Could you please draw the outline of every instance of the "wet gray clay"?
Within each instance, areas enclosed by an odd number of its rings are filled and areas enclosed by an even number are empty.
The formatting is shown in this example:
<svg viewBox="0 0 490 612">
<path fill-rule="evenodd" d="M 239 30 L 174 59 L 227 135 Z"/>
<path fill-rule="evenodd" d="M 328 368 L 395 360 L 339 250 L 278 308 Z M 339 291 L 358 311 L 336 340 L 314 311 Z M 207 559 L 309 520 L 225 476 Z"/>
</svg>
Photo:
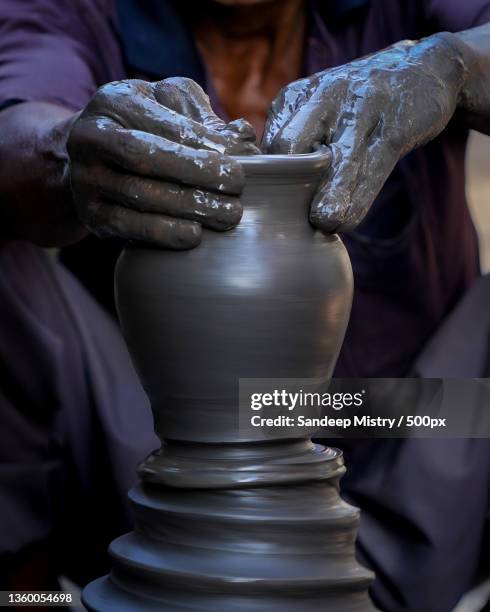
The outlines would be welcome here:
<svg viewBox="0 0 490 612">
<path fill-rule="evenodd" d="M 240 225 L 225 234 L 206 230 L 199 248 L 176 253 L 131 245 L 121 256 L 116 271 L 116 295 L 121 325 L 138 372 L 151 401 L 156 430 L 163 446 L 139 466 L 140 483 L 129 493 L 135 516 L 135 530 L 111 543 L 112 573 L 86 586 L 82 597 L 90 610 L 113 610 L 301 612 L 313 611 L 362 612 L 373 610 L 367 591 L 373 576 L 355 561 L 355 539 L 360 513 L 339 498 L 338 482 L 345 470 L 340 451 L 315 445 L 307 438 L 268 440 L 241 435 L 238 425 L 238 378 L 330 377 L 343 340 L 352 300 L 352 273 L 346 250 L 337 236 L 322 234 L 308 224 L 308 206 L 329 160 L 325 152 L 305 155 L 241 157 L 247 180 L 242 198 L 244 213 Z"/>
</svg>

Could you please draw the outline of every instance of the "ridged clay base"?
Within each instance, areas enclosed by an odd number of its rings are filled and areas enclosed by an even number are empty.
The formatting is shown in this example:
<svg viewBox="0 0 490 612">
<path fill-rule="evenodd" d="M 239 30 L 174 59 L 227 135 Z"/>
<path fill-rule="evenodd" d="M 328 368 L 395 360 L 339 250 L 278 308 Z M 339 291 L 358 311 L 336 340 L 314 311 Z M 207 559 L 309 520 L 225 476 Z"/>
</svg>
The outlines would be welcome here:
<svg viewBox="0 0 490 612">
<path fill-rule="evenodd" d="M 148 465 L 152 465 L 151 482 L 138 484 L 129 494 L 136 518 L 135 531 L 117 539 L 110 546 L 113 569 L 110 575 L 93 582 L 84 590 L 83 601 L 89 610 L 104 611 L 148 610 L 175 611 L 301 612 L 324 610 L 335 612 L 364 612 L 374 610 L 367 593 L 372 577 L 371 573 L 360 566 L 355 559 L 355 541 L 359 519 L 359 511 L 340 499 L 337 482 L 344 471 L 341 452 L 318 446 L 304 440 L 257 445 L 255 455 L 248 463 L 241 453 L 234 450 L 235 459 L 222 460 L 222 479 L 227 474 L 248 474 L 248 481 L 244 478 L 228 481 L 228 488 L 216 487 L 218 459 L 225 449 L 214 448 L 215 457 L 209 463 L 195 456 L 193 463 L 188 455 L 199 455 L 199 450 L 183 449 L 182 464 L 178 459 L 178 451 L 173 447 L 168 458 L 161 451 L 141 466 L 140 473 L 148 477 Z M 200 484 L 201 488 L 171 487 L 163 484 L 172 472 L 181 473 L 184 468 L 193 486 Z M 296 475 L 297 482 L 275 482 L 282 459 L 288 463 L 287 473 Z M 199 466 L 200 482 L 190 465 Z"/>
</svg>

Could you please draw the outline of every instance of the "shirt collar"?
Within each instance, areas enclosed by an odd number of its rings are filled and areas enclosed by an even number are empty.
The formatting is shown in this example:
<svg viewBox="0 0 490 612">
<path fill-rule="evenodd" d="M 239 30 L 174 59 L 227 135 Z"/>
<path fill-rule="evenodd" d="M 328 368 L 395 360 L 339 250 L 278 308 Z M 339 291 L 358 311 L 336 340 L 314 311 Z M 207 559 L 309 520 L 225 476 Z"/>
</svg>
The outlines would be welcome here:
<svg viewBox="0 0 490 612">
<path fill-rule="evenodd" d="M 178 75 L 190 78 L 203 85 L 205 77 L 200 58 L 189 31 L 178 14 L 172 0 L 116 0 L 118 26 L 126 61 L 134 71 L 160 79 Z"/>
<path fill-rule="evenodd" d="M 338 17 L 345 17 L 352 11 L 360 8 L 368 4 L 369 0 L 345 0 L 335 1 L 333 2 L 324 2 L 321 4 L 328 4 L 333 6 L 335 12 Z"/>
</svg>

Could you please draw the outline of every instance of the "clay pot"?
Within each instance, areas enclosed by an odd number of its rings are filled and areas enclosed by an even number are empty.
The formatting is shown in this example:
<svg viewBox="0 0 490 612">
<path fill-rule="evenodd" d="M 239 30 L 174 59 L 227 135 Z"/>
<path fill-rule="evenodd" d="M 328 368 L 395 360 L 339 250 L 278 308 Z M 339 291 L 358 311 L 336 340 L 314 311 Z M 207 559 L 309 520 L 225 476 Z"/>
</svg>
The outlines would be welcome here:
<svg viewBox="0 0 490 612">
<path fill-rule="evenodd" d="M 240 160 L 245 170 L 247 182 L 242 198 L 244 215 L 237 229 L 224 233 L 205 231 L 199 248 L 185 252 L 160 251 L 136 246 L 127 248 L 118 262 L 116 276 L 116 298 L 121 325 L 137 370 L 151 401 L 158 435 L 162 438 L 206 442 L 239 441 L 240 437 L 237 424 L 238 382 L 240 378 L 330 378 L 341 345 L 349 316 L 352 296 L 352 275 L 348 254 L 337 235 L 328 236 L 314 230 L 307 221 L 309 204 L 330 158 L 324 152 L 309 155 L 244 157 Z"/>
<path fill-rule="evenodd" d="M 141 482 L 129 493 L 136 519 L 135 531 L 112 542 L 113 572 L 84 589 L 84 604 L 91 610 L 162 610 L 293 612 L 324 610 L 363 612 L 374 609 L 366 592 L 373 576 L 355 561 L 355 538 L 360 514 L 339 498 L 338 482 L 345 470 L 340 452 L 313 444 L 309 438 L 266 440 L 241 433 L 238 424 L 238 384 L 240 378 L 330 378 L 339 352 L 349 316 L 352 296 L 352 273 L 347 253 L 339 238 L 315 231 L 308 222 L 308 205 L 330 160 L 325 153 L 291 156 L 263 156 L 240 158 L 248 180 L 242 197 L 244 212 L 239 227 L 223 234 L 205 230 L 201 246 L 189 252 L 158 251 L 138 246 L 128 246 L 117 264 L 116 297 L 122 328 L 138 372 L 151 401 L 156 429 L 163 445 L 140 465 Z"/>
</svg>

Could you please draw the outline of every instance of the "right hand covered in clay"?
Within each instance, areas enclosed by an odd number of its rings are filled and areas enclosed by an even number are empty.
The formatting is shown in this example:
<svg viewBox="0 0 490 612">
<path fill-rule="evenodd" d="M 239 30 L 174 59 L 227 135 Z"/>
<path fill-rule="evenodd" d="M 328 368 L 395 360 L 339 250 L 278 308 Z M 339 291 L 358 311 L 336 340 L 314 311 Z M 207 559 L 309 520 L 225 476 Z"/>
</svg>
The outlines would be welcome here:
<svg viewBox="0 0 490 612">
<path fill-rule="evenodd" d="M 100 237 L 115 236 L 149 243 L 162 248 L 185 249 L 194 247 L 200 243 L 202 226 L 216 230 L 230 229 L 239 222 L 242 212 L 239 198 L 244 182 L 242 167 L 229 156 L 257 153 L 254 129 L 245 120 L 239 120 L 226 124 L 213 113 L 208 98 L 199 85 L 189 79 L 171 78 L 156 83 L 134 80 L 114 82 L 100 88 L 85 109 L 76 117 L 71 128 L 67 145 L 70 162 L 70 180 L 77 212 L 83 224 Z"/>
<path fill-rule="evenodd" d="M 432 140 L 445 128 L 457 108 L 461 108 L 468 70 L 467 64 L 476 62 L 466 59 L 466 46 L 452 33 L 440 33 L 419 41 L 402 41 L 386 49 L 336 68 L 329 69 L 293 83 L 282 90 L 273 103 L 264 134 L 263 148 L 266 153 L 306 153 L 324 146 L 330 150 L 332 162 L 323 182 L 310 207 L 310 221 L 314 226 L 326 232 L 346 231 L 355 228 L 366 214 L 399 159 L 412 150 Z"/>
</svg>

